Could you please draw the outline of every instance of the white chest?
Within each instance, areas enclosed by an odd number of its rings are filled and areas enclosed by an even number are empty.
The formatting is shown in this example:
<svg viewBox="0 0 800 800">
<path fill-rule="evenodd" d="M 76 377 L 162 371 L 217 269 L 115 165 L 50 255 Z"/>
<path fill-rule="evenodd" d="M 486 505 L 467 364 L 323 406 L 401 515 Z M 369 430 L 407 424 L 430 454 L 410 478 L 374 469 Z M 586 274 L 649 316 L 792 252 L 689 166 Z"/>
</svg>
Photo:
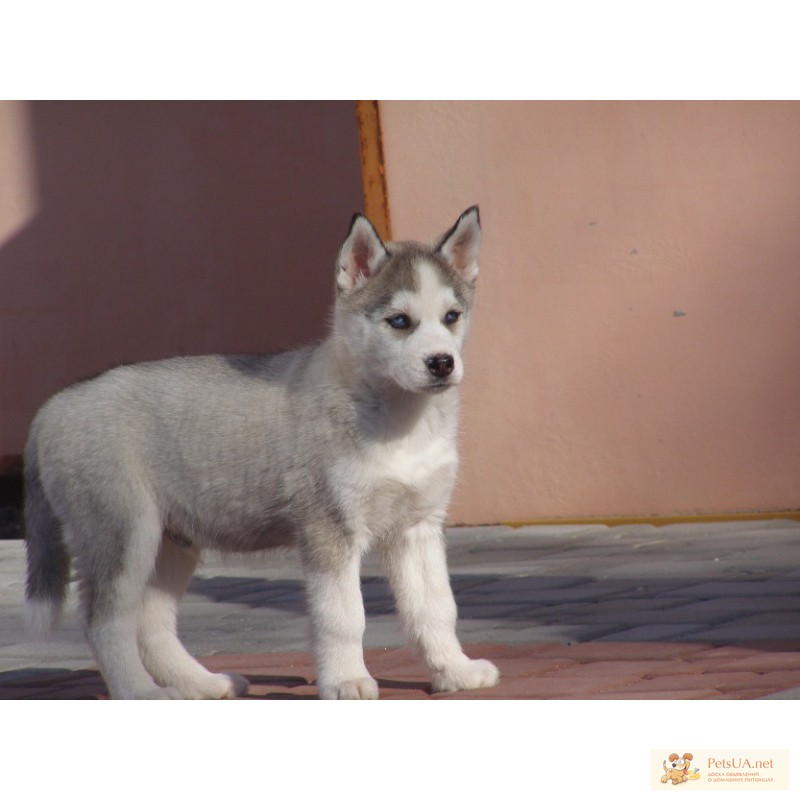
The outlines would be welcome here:
<svg viewBox="0 0 800 800">
<path fill-rule="evenodd" d="M 444 470 L 454 470 L 457 464 L 457 455 L 454 443 L 446 438 L 418 435 L 393 442 L 379 443 L 370 448 L 369 456 L 365 464 L 366 469 L 375 482 L 393 481 L 423 493 L 432 480 Z"/>
<path fill-rule="evenodd" d="M 380 535 L 434 516 L 443 520 L 452 489 L 457 467 L 457 454 L 454 440 L 441 437 L 409 436 L 395 441 L 376 442 L 367 447 L 358 459 L 342 459 L 337 466 L 337 480 L 340 502 L 355 527 L 367 530 L 372 534 Z"/>
</svg>

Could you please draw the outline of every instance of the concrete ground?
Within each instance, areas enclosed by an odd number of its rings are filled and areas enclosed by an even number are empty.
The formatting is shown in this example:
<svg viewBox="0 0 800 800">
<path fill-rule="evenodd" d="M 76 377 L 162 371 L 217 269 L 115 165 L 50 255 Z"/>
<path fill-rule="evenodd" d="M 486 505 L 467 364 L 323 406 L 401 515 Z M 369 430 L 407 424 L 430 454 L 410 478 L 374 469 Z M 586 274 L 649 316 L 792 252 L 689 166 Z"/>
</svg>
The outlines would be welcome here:
<svg viewBox="0 0 800 800">
<path fill-rule="evenodd" d="M 775 521 L 667 525 L 483 527 L 448 530 L 450 572 L 459 610 L 459 633 L 468 655 L 493 659 L 503 674 L 499 686 L 481 692 L 431 695 L 424 671 L 404 643 L 378 561 L 371 556 L 364 565 L 362 586 L 367 613 L 366 660 L 386 699 L 714 699 L 800 699 L 800 522 Z M 208 558 L 195 577 L 182 607 L 179 625 L 185 646 L 211 668 L 239 670 L 251 679 L 251 698 L 315 698 L 314 672 L 306 651 L 308 629 L 297 553 L 289 552 L 252 558 Z M 0 541 L 0 699 L 51 698 L 103 698 L 105 689 L 81 635 L 71 596 L 62 629 L 48 642 L 27 642 L 23 633 L 24 547 L 22 541 Z"/>
</svg>

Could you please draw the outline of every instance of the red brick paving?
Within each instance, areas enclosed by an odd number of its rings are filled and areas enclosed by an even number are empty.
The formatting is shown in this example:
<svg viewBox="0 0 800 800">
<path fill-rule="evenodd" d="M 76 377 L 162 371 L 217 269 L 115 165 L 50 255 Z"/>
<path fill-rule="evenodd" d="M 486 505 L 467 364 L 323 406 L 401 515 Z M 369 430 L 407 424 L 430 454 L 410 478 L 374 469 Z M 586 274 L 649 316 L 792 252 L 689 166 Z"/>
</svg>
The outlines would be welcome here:
<svg viewBox="0 0 800 800">
<path fill-rule="evenodd" d="M 653 699 L 757 699 L 779 691 L 800 686 L 800 642 L 749 642 L 734 646 L 676 643 L 589 642 L 570 646 L 557 644 L 476 645 L 465 648 L 472 657 L 490 658 L 500 667 L 502 678 L 498 686 L 481 691 L 431 695 L 421 666 L 410 651 L 403 649 L 371 650 L 366 653 L 367 665 L 380 684 L 382 699 Z M 251 680 L 250 699 L 312 699 L 316 697 L 311 660 L 305 652 L 210 656 L 201 660 L 211 669 L 239 671 Z M 0 683 L 0 699 L 105 699 L 104 685 L 95 670 L 23 673 L 17 681 Z"/>
</svg>

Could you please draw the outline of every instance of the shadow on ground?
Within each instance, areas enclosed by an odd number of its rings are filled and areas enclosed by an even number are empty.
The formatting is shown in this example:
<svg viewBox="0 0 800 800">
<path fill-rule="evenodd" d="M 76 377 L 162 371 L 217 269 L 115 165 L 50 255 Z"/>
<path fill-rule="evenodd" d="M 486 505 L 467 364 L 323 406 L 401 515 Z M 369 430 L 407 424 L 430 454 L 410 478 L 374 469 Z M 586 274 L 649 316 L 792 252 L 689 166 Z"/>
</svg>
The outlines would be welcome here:
<svg viewBox="0 0 800 800">
<path fill-rule="evenodd" d="M 451 584 L 458 603 L 460 621 L 525 629 L 550 627 L 572 631 L 575 642 L 596 639 L 639 641 L 707 641 L 715 643 L 766 640 L 795 640 L 800 638 L 800 580 L 793 578 L 699 578 L 695 581 L 674 578 L 646 579 L 617 578 L 600 580 L 583 576 L 501 576 L 488 574 L 452 575 Z M 228 602 L 297 613 L 306 613 L 302 581 L 214 576 L 194 578 L 189 591 L 216 602 Z M 394 614 L 394 602 L 385 579 L 369 577 L 362 579 L 362 593 L 368 618 Z"/>
</svg>

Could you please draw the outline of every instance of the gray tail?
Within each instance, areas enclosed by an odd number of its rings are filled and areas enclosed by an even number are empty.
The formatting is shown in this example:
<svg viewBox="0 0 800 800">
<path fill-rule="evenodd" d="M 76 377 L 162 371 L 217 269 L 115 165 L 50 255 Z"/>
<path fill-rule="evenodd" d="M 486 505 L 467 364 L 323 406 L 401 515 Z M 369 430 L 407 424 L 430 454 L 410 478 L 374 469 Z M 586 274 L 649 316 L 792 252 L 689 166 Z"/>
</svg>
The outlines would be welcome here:
<svg viewBox="0 0 800 800">
<path fill-rule="evenodd" d="M 70 559 L 63 539 L 61 526 L 47 498 L 41 482 L 37 457 L 32 437 L 26 450 L 24 479 L 25 497 L 25 514 L 27 561 L 27 578 L 26 593 L 28 617 L 28 631 L 38 638 L 44 638 L 57 628 L 60 621 L 62 607 L 66 597 L 70 572 Z"/>
</svg>

